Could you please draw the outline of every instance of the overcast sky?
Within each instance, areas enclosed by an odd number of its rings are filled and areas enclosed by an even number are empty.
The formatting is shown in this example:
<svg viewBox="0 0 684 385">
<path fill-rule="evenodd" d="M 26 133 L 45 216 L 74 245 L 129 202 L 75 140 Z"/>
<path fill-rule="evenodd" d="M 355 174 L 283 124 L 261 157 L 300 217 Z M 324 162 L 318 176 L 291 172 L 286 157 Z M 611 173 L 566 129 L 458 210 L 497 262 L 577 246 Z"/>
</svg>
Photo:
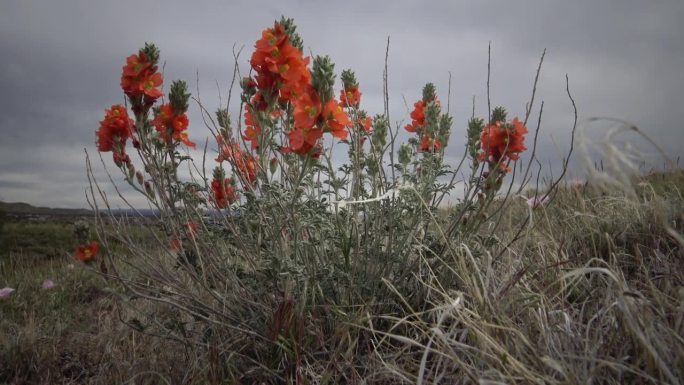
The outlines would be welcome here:
<svg viewBox="0 0 684 385">
<path fill-rule="evenodd" d="M 473 95 L 476 101 L 476 114 L 486 116 L 487 45 L 492 41 L 492 104 L 505 106 L 512 116 L 523 116 L 540 54 L 546 48 L 547 54 L 541 73 L 536 102 L 545 101 L 539 156 L 541 162 L 556 168 L 568 144 L 573 112 L 565 91 L 566 73 L 582 119 L 597 116 L 619 117 L 638 126 L 675 158 L 682 154 L 682 114 L 684 83 L 684 1 L 647 1 L 457 1 L 215 1 L 2 1 L 0 12 L 0 200 L 58 207 L 86 207 L 84 192 L 86 185 L 84 148 L 95 155 L 95 132 L 107 106 L 124 101 L 119 86 L 120 72 L 126 58 L 148 41 L 159 46 L 165 66 L 165 80 L 186 79 L 195 94 L 197 72 L 202 100 L 213 111 L 218 105 L 217 81 L 225 101 L 233 63 L 232 45 L 245 46 L 241 64 L 244 71 L 252 48 L 262 30 L 284 15 L 295 19 L 307 53 L 331 55 L 337 70 L 354 69 L 363 91 L 363 106 L 372 114 L 382 112 L 382 74 L 387 36 L 391 38 L 389 58 L 389 87 L 392 122 L 408 119 L 404 98 L 412 106 L 426 81 L 436 83 L 441 100 L 446 101 L 449 71 L 452 75 L 450 108 L 455 120 L 447 157 L 455 160 L 462 152 L 467 119 L 471 113 Z M 201 144 L 208 135 L 193 104 L 191 111 L 190 138 Z M 605 129 L 599 125 L 582 125 L 591 137 L 600 138 Z M 582 175 L 578 161 L 573 167 L 573 175 Z"/>
</svg>

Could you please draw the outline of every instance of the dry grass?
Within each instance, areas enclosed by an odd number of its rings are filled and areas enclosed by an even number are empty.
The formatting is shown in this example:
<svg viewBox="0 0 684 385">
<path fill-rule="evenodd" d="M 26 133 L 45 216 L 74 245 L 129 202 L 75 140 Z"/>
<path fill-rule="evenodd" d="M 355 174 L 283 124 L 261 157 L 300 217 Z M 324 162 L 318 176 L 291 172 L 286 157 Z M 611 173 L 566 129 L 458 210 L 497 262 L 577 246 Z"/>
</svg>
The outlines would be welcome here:
<svg viewBox="0 0 684 385">
<path fill-rule="evenodd" d="M 0 384 L 113 384 L 132 383 L 145 384 L 189 382 L 198 374 L 194 367 L 196 354 L 174 343 L 142 334 L 122 322 L 136 317 L 126 306 L 117 289 L 85 267 L 70 260 L 64 252 L 60 258 L 48 258 L 44 255 L 14 252 L 0 258 L 0 283 L 17 289 L 10 299 L 0 300 Z M 44 279 L 52 279 L 56 284 L 55 289 L 47 290 L 40 288 Z M 53 228 L 49 225 L 41 225 L 45 232 Z M 58 238 L 62 231 L 51 234 Z"/>
<path fill-rule="evenodd" d="M 407 287 L 389 287 L 400 307 L 368 307 L 378 313 L 337 315 L 350 309 L 339 308 L 310 315 L 280 317 L 295 324 L 272 326 L 293 332 L 273 347 L 249 345 L 256 357 L 296 362 L 296 349 L 307 346 L 327 354 L 304 355 L 306 362 L 298 362 L 298 376 L 289 377 L 274 373 L 243 375 L 228 353 L 218 348 L 200 348 L 145 334 L 166 330 L 149 323 L 169 309 L 127 296 L 113 284 L 73 263 L 66 257 L 43 259 L 16 250 L 0 259 L 0 283 L 17 288 L 15 296 L 0 303 L 0 384 L 114 383 L 249 383 L 249 378 L 325 383 L 334 379 L 350 383 L 489 383 L 606 384 L 681 383 L 684 379 L 684 256 L 677 235 L 683 233 L 684 172 L 656 173 L 634 180 L 634 194 L 605 190 L 593 185 L 561 188 L 550 206 L 533 211 L 533 227 L 526 227 L 513 245 L 471 242 L 458 245 L 438 259 L 426 247 L 416 278 L 418 295 L 411 295 Z M 497 236 L 502 240 L 516 236 L 507 232 L 530 214 L 521 199 L 507 206 Z M 273 300 L 275 315 L 295 311 L 297 304 Z M 54 278 L 58 287 L 50 291 L 39 288 L 43 279 Z"/>
<path fill-rule="evenodd" d="M 560 191 L 552 205 L 533 212 L 535 227 L 527 229 L 518 242 L 507 248 L 486 248 L 479 244 L 461 245 L 448 260 L 438 262 L 434 268 L 463 265 L 470 276 L 450 288 L 436 274 L 431 282 L 425 282 L 432 292 L 427 310 L 392 318 L 396 326 L 388 333 L 378 333 L 384 347 L 378 353 L 389 372 L 406 383 L 463 383 L 626 384 L 660 383 L 679 384 L 684 380 L 684 263 L 682 246 L 672 234 L 681 234 L 683 230 L 682 172 L 652 174 L 636 180 L 634 194 L 610 193 L 596 186 L 568 187 Z M 506 223 L 519 223 L 527 210 L 512 204 L 504 216 Z"/>
</svg>

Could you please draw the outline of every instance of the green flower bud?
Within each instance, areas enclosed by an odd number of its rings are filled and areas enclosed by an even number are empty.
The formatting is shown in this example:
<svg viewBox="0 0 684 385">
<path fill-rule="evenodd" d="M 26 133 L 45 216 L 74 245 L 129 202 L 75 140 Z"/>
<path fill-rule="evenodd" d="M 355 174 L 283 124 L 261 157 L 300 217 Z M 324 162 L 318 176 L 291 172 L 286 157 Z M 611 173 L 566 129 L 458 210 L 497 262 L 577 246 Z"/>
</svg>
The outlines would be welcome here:
<svg viewBox="0 0 684 385">
<path fill-rule="evenodd" d="M 440 106 L 435 102 L 433 101 L 428 103 L 425 112 L 425 116 L 426 130 L 430 137 L 435 137 L 437 133 L 438 127 L 438 122 L 440 111 Z"/>
<path fill-rule="evenodd" d="M 187 85 L 185 81 L 181 80 L 175 80 L 171 85 L 169 96 L 169 100 L 172 107 L 175 112 L 180 114 L 187 112 L 190 95 L 187 91 Z"/>
<path fill-rule="evenodd" d="M 412 148 L 410 145 L 406 144 L 402 144 L 400 147 L 399 152 L 399 160 L 400 164 L 406 166 L 410 163 L 413 152 Z"/>
<path fill-rule="evenodd" d="M 343 88 L 346 89 L 354 87 L 358 87 L 358 83 L 355 77 L 355 73 L 350 69 L 347 69 L 342 71 L 341 76 L 341 80 L 343 84 Z"/>
<path fill-rule="evenodd" d="M 225 177 L 225 173 L 222 167 L 218 166 L 214 168 L 213 173 L 213 179 L 221 181 L 223 181 Z"/>
<path fill-rule="evenodd" d="M 217 121 L 219 126 L 228 132 L 232 131 L 231 130 L 230 125 L 231 125 L 230 116 L 227 109 L 223 109 L 219 108 L 216 112 Z"/>
<path fill-rule="evenodd" d="M 372 140 L 375 151 L 380 152 L 385 148 L 387 135 L 389 126 L 389 123 L 385 116 L 379 114 L 374 117 L 373 122 L 373 127 Z"/>
<path fill-rule="evenodd" d="M 323 104 L 332 99 L 334 93 L 333 89 L 335 80 L 334 68 L 334 64 L 328 55 L 324 56 L 318 56 L 314 59 L 312 67 L 312 83 L 318 94 Z"/>
<path fill-rule="evenodd" d="M 372 175 L 376 174 L 379 172 L 378 163 L 377 159 L 375 155 L 371 153 L 368 156 L 365 160 L 365 163 L 368 170 L 368 173 Z"/>
<path fill-rule="evenodd" d="M 423 96 L 422 101 L 427 102 L 435 100 L 436 96 L 436 89 L 433 83 L 428 83 L 424 86 L 423 91 Z"/>
<path fill-rule="evenodd" d="M 146 42 L 144 48 L 140 50 L 143 54 L 144 53 L 147 58 L 152 65 L 157 65 L 159 58 L 160 51 L 159 50 L 154 44 Z"/>
<path fill-rule="evenodd" d="M 484 125 L 484 120 L 480 118 L 471 118 L 468 123 L 467 135 L 468 141 L 468 151 L 472 159 L 476 162 L 478 157 L 479 147 L 479 142 Z"/>
<path fill-rule="evenodd" d="M 506 108 L 498 106 L 500 107 L 495 107 L 493 111 L 492 112 L 491 122 L 489 123 L 500 122 L 506 122 L 507 113 Z"/>
<path fill-rule="evenodd" d="M 438 133 L 437 137 L 439 138 L 443 146 L 445 148 L 449 139 L 451 127 L 453 122 L 453 118 L 448 114 L 444 114 L 440 116 Z"/>
<path fill-rule="evenodd" d="M 303 51 L 303 41 L 300 35 L 296 31 L 296 26 L 293 19 L 289 18 L 285 18 L 285 16 L 281 16 L 281 18 L 278 23 L 282 25 L 284 29 L 290 43 L 293 46 Z"/>
</svg>

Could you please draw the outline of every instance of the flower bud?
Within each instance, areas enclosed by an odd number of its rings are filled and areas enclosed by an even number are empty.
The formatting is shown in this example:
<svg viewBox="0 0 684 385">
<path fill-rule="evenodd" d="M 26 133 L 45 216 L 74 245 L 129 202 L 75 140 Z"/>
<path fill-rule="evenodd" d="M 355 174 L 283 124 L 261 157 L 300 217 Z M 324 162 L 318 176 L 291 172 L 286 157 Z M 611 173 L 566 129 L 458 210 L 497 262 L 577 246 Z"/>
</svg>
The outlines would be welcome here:
<svg viewBox="0 0 684 385">
<path fill-rule="evenodd" d="M 343 84 L 343 88 L 345 89 L 349 89 L 353 87 L 358 87 L 358 83 L 355 77 L 355 73 L 350 69 L 347 69 L 342 71 L 341 75 L 341 79 Z"/>
<path fill-rule="evenodd" d="M 230 117 L 228 113 L 227 109 L 223 109 L 219 108 L 216 112 L 217 121 L 219 126 L 228 132 L 230 132 L 230 123 L 231 125 Z"/>
<path fill-rule="evenodd" d="M 435 100 L 436 96 L 436 89 L 433 83 L 428 83 L 424 86 L 423 91 L 423 97 L 422 101 L 427 102 Z"/>
<path fill-rule="evenodd" d="M 300 35 L 296 31 L 296 26 L 293 19 L 282 16 L 279 22 L 283 27 L 290 43 L 293 46 L 297 48 L 301 51 L 303 50 L 303 41 Z"/>
<path fill-rule="evenodd" d="M 402 144 L 399 150 L 399 163 L 405 166 L 408 165 L 411 159 L 412 153 L 412 147 L 406 144 Z"/>
<path fill-rule="evenodd" d="M 437 136 L 438 126 L 438 119 L 440 112 L 440 108 L 439 104 L 433 101 L 428 103 L 425 111 L 425 115 L 426 131 L 429 137 L 433 138 Z"/>
<path fill-rule="evenodd" d="M 185 81 L 180 80 L 176 80 L 171 84 L 171 88 L 169 94 L 169 100 L 172 107 L 175 113 L 180 115 L 186 112 L 189 106 L 188 103 L 190 95 L 187 91 L 187 85 Z"/>
<path fill-rule="evenodd" d="M 389 124 L 388 120 L 382 115 L 376 115 L 373 121 L 373 133 L 372 135 L 373 145 L 378 153 L 384 148 L 386 144 L 386 140 Z"/>
<path fill-rule="evenodd" d="M 149 181 L 145 181 L 144 184 L 145 191 L 149 197 L 153 199 L 155 197 L 155 193 L 153 188 L 150 182 Z"/>
<path fill-rule="evenodd" d="M 129 179 L 133 179 L 134 176 L 136 172 L 134 165 L 130 162 L 130 161 L 126 163 L 128 174 Z"/>
<path fill-rule="evenodd" d="M 141 185 L 145 184 L 144 183 L 143 174 L 139 171 L 137 171 L 135 175 L 136 175 L 137 182 Z"/>
<path fill-rule="evenodd" d="M 335 79 L 334 68 L 334 64 L 328 55 L 324 56 L 318 56 L 314 59 L 312 67 L 312 83 L 321 100 L 322 104 L 324 104 L 333 98 L 333 90 Z"/>
<path fill-rule="evenodd" d="M 492 122 L 490 123 L 499 122 L 504 122 L 506 121 L 507 113 L 506 109 L 503 107 L 495 107 L 493 111 L 492 112 L 492 117 L 491 115 Z"/>
<path fill-rule="evenodd" d="M 145 54 L 150 63 L 154 66 L 158 63 L 160 51 L 159 50 L 154 44 L 149 43 L 145 43 L 145 44 L 144 48 L 140 50 L 141 52 Z"/>
</svg>

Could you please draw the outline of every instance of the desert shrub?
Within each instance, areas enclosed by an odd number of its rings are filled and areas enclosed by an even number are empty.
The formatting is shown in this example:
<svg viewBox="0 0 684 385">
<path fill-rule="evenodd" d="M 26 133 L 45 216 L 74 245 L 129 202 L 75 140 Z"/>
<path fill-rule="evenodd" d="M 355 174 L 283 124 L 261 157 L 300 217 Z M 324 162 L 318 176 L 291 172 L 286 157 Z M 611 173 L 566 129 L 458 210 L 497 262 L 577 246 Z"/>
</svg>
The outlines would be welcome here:
<svg viewBox="0 0 684 385">
<path fill-rule="evenodd" d="M 158 70 L 160 51 L 151 43 L 127 59 L 120 82 L 129 104 L 109 108 L 97 132 L 99 153 L 110 153 L 123 178 L 156 209 L 157 220 L 145 243 L 134 240 L 128 221 L 106 216 L 111 205 L 90 167 L 90 201 L 99 214 L 98 237 L 102 250 L 81 248 L 81 260 L 100 262 L 100 272 L 125 288 L 124 303 L 139 312 L 126 320 L 134 329 L 198 349 L 209 357 L 205 374 L 211 381 L 285 383 L 293 382 L 456 383 L 607 383 L 680 382 L 682 365 L 681 266 L 681 195 L 676 185 L 652 183 L 651 188 L 636 188 L 627 174 L 580 187 L 558 188 L 563 175 L 543 186 L 535 180 L 533 145 L 526 163 L 517 161 L 525 150 L 536 85 L 522 118 L 510 118 L 503 107 L 492 108 L 485 120 L 472 116 L 465 125 L 467 141 L 460 163 L 447 165 L 444 156 L 454 122 L 430 83 L 414 103 L 409 125 L 392 127 L 385 97 L 385 110 L 373 115 L 362 108 L 361 88 L 351 70 L 342 71 L 338 98 L 334 64 L 327 56 L 303 57 L 302 42 L 291 19 L 282 19 L 263 32 L 250 59 L 251 73 L 240 80 L 239 119 L 233 119 L 224 105 L 211 114 L 199 99 L 195 100 L 214 139 L 218 166 L 208 173 L 205 153 L 200 165 L 186 151 L 196 146 L 187 133 L 190 96 L 184 81 L 172 81 L 165 103 L 160 103 L 162 78 Z M 448 212 L 439 206 L 458 184 L 464 192 Z M 412 138 L 399 144 L 397 134 L 403 128 Z M 667 268 L 655 269 L 651 258 Z M 129 141 L 137 158 L 131 160 Z"/>
</svg>

